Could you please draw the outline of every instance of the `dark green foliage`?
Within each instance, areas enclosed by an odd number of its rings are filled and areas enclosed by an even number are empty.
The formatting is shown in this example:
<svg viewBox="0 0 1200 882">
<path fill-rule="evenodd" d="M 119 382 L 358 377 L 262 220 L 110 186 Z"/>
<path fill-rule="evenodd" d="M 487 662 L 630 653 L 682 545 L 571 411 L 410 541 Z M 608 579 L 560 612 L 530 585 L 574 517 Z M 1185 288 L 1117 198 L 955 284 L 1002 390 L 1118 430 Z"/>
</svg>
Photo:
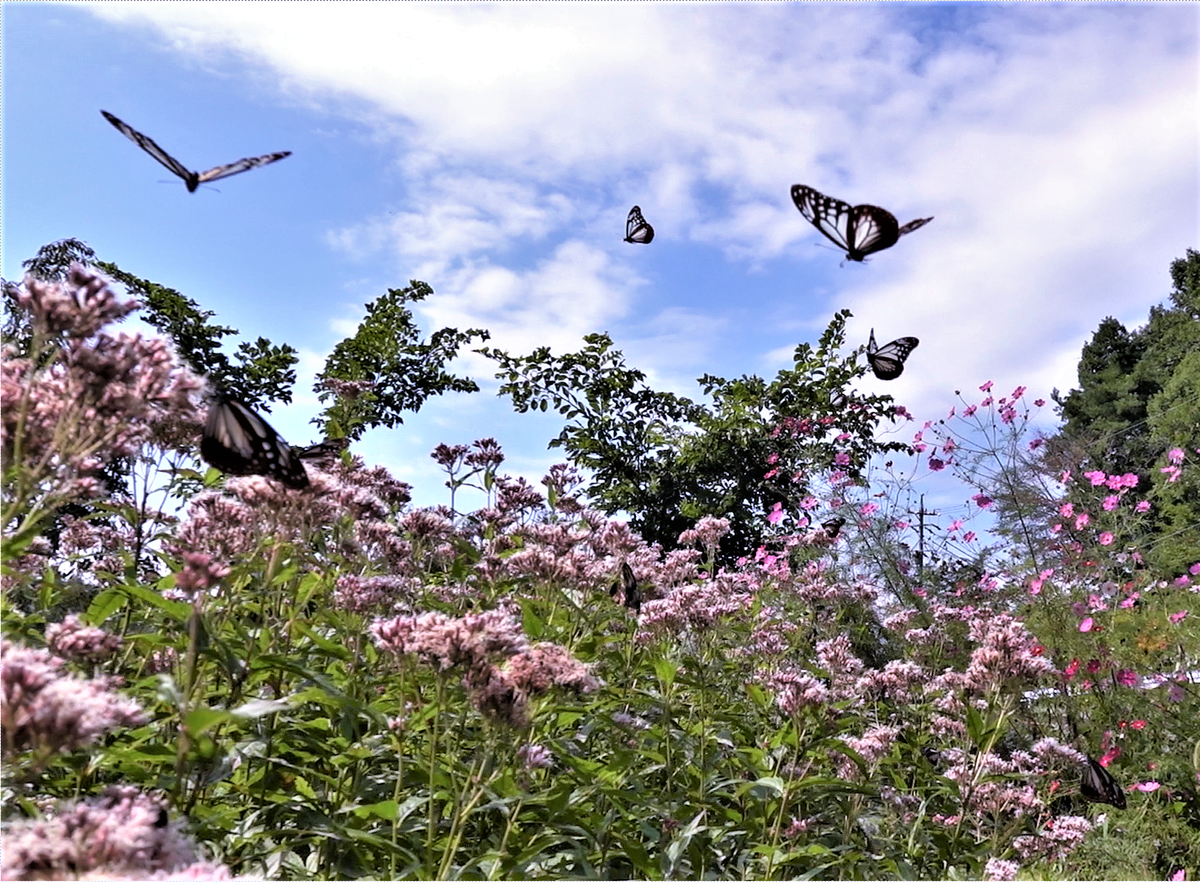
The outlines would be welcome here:
<svg viewBox="0 0 1200 882">
<path fill-rule="evenodd" d="M 524 357 L 493 349 L 482 351 L 500 365 L 501 393 L 511 396 L 517 411 L 556 409 L 569 423 L 549 446 L 562 448 L 573 464 L 591 471 L 591 497 L 605 513 L 625 512 L 640 535 L 669 549 L 677 547 L 679 534 L 707 515 L 729 518 L 733 533 L 722 542 L 723 562 L 751 553 L 764 539 L 765 516 L 779 502 L 791 511 L 816 475 L 834 468 L 837 453 L 849 456 L 844 470 L 855 479 L 873 453 L 905 449 L 907 445 L 874 440 L 875 427 L 893 412 L 890 396 L 858 396 L 845 390 L 849 382 L 867 371 L 857 363 L 857 352 L 846 358 L 839 357 L 849 310 L 836 314 L 815 349 L 805 342 L 795 349 L 793 368 L 781 370 L 772 382 L 749 374 L 733 380 L 707 375 L 697 380 L 713 403 L 706 405 L 646 386 L 644 372 L 627 367 L 622 354 L 605 334 L 588 335 L 583 350 L 556 358 L 545 346 Z M 843 432 L 850 438 L 835 443 L 833 439 Z"/>
<path fill-rule="evenodd" d="M 1168 450 L 1179 448 L 1194 456 L 1200 434 L 1200 252 L 1189 249 L 1186 257 L 1171 263 L 1171 306 L 1153 306 L 1146 326 L 1131 332 L 1111 317 L 1104 320 L 1082 353 L 1079 369 L 1080 388 L 1056 397 L 1065 423 L 1051 444 L 1051 457 L 1059 462 L 1073 462 L 1076 473 L 1099 469 L 1111 474 L 1135 473 L 1140 479 L 1137 492 L 1144 497 L 1153 490 L 1159 498 L 1157 533 L 1162 537 L 1150 553 L 1169 573 L 1192 563 L 1200 529 L 1200 490 L 1193 481 L 1169 482 L 1155 468 Z"/>
<path fill-rule="evenodd" d="M 433 333 L 427 341 L 422 341 L 411 310 L 404 304 L 423 300 L 434 292 L 428 284 L 414 279 L 406 289 L 388 289 L 389 293 L 366 305 L 367 314 L 354 335 L 338 343 L 329 357 L 319 379 L 370 383 L 370 390 L 352 401 L 327 389 L 320 392 L 322 402 L 335 399 L 318 421 L 327 434 L 358 439 L 367 428 L 383 425 L 390 428 L 404 422 L 400 415 L 405 410 L 416 412 L 428 397 L 449 392 L 474 392 L 479 390 L 474 381 L 448 372 L 445 365 L 457 356 L 461 347 L 475 340 L 486 341 L 489 336 L 487 331 L 472 328 L 462 333 L 453 328 L 443 328 Z"/>
<path fill-rule="evenodd" d="M 295 378 L 296 350 L 287 344 L 277 345 L 262 336 L 252 343 L 243 340 L 231 360 L 222 350 L 224 338 L 238 333 L 236 329 L 211 323 L 215 313 L 200 308 L 197 303 L 175 290 L 127 273 L 111 262 L 98 261 L 95 265 L 111 278 L 123 284 L 129 293 L 145 305 L 140 316 L 170 339 L 180 355 L 195 372 L 204 376 L 215 386 L 255 407 L 261 407 L 273 401 L 290 402 Z"/>
</svg>

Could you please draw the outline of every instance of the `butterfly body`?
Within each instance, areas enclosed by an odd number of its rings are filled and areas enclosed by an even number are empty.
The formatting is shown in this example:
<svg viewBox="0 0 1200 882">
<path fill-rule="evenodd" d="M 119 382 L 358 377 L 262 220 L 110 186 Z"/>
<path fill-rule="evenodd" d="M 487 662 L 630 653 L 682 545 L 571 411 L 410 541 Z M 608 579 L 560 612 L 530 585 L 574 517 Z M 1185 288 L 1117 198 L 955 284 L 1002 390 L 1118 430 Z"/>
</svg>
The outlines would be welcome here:
<svg viewBox="0 0 1200 882">
<path fill-rule="evenodd" d="M 1087 756 L 1087 765 L 1082 773 L 1080 786 L 1081 794 L 1089 801 L 1109 804 L 1120 809 L 1126 809 L 1126 801 L 1123 789 L 1112 775 L 1095 759 Z"/>
<path fill-rule="evenodd" d="M 309 479 L 302 462 L 280 435 L 260 416 L 247 405 L 228 396 L 218 396 L 209 409 L 200 449 L 202 458 L 217 469 L 229 475 L 261 475 L 275 479 L 294 490 L 309 487 Z"/>
<path fill-rule="evenodd" d="M 876 344 L 872 328 L 866 352 L 868 361 L 876 376 L 882 380 L 891 380 L 899 377 L 903 370 L 904 363 L 908 356 L 919 343 L 919 339 L 911 336 L 901 337 L 881 347 Z"/>
<path fill-rule="evenodd" d="M 637 244 L 649 244 L 654 238 L 654 229 L 643 217 L 639 206 L 635 205 L 630 211 L 627 220 L 625 242 Z"/>
<path fill-rule="evenodd" d="M 880 207 L 866 204 L 854 206 L 824 195 L 805 185 L 795 185 L 790 189 L 794 204 L 804 217 L 824 235 L 846 252 L 847 259 L 861 263 L 866 256 L 893 246 L 901 236 L 914 231 L 934 218 L 917 219 L 901 226 L 891 213 Z"/>
<path fill-rule="evenodd" d="M 196 172 L 187 168 L 168 154 L 151 139 L 106 111 L 101 110 L 102 115 L 118 130 L 176 175 L 184 180 L 188 192 L 194 192 L 200 184 L 223 178 L 259 167 L 289 156 L 292 151 L 283 151 L 256 157 L 246 158 L 202 172 Z"/>
</svg>

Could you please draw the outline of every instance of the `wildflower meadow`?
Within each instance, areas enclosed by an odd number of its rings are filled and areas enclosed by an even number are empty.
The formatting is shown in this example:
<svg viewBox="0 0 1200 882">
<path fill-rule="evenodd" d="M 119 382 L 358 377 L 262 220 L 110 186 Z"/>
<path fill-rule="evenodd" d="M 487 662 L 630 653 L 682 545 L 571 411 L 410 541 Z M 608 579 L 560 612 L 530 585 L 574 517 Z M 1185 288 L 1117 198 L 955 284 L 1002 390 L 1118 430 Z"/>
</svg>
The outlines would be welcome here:
<svg viewBox="0 0 1200 882">
<path fill-rule="evenodd" d="M 949 414 L 915 415 L 889 396 L 858 391 L 865 351 L 847 348 L 845 311 L 775 379 L 700 377 L 696 400 L 655 390 L 602 333 L 568 356 L 487 349 L 487 329 L 418 331 L 406 304 L 436 294 L 423 282 L 387 292 L 325 363 L 318 427 L 347 450 L 304 461 L 310 486 L 295 490 L 263 475 L 226 476 L 197 458 L 210 392 L 218 385 L 259 408 L 289 401 L 294 351 L 261 339 L 228 354 L 229 329 L 178 292 L 98 260 L 72 239 L 42 249 L 22 283 L 6 283 L 2 389 L 3 515 L 3 878 L 218 879 L 798 879 L 1194 879 L 1200 872 L 1200 252 L 1172 264 L 1174 289 L 1141 330 L 1104 323 L 1080 359 L 1080 388 L 1063 393 L 946 377 L 961 399 Z M 476 395 L 476 384 L 446 367 L 466 347 L 489 356 L 515 409 L 558 412 L 564 429 L 549 442 L 564 458 L 536 484 L 507 473 L 502 438 L 447 438 L 429 453 L 446 474 L 444 503 L 416 508 L 407 485 L 355 454 L 354 441 L 433 395 Z M 944 487 L 969 513 L 945 518 L 920 495 Z"/>
</svg>

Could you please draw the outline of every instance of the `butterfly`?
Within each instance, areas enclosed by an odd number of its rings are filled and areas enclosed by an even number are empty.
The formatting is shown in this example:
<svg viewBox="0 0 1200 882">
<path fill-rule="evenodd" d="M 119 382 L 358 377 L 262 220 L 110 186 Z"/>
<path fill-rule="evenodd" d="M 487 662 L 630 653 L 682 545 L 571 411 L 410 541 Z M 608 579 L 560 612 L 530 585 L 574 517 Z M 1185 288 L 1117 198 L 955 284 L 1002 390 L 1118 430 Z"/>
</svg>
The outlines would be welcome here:
<svg viewBox="0 0 1200 882">
<path fill-rule="evenodd" d="M 309 487 L 308 475 L 301 460 L 279 434 L 260 416 L 244 403 L 227 396 L 219 395 L 209 409 L 200 448 L 201 457 L 211 465 L 228 475 L 261 475 L 275 479 L 294 490 Z"/>
<path fill-rule="evenodd" d="M 635 205 L 630 211 L 627 220 L 625 242 L 643 244 L 649 244 L 654 238 L 654 229 L 642 216 L 639 206 Z"/>
<path fill-rule="evenodd" d="M 828 519 L 821 524 L 821 529 L 829 539 L 836 539 L 846 522 L 841 516 Z"/>
<path fill-rule="evenodd" d="M 919 343 L 919 339 L 911 336 L 901 337 L 881 347 L 877 346 L 872 329 L 866 352 L 868 361 L 875 375 L 882 380 L 891 380 L 900 376 L 903 370 L 904 363 L 908 356 Z"/>
<path fill-rule="evenodd" d="M 870 205 L 851 206 L 839 200 L 828 197 L 804 185 L 795 185 L 790 189 L 793 201 L 803 216 L 824 235 L 845 251 L 849 260 L 860 262 L 868 255 L 893 246 L 901 236 L 917 229 L 931 221 L 933 217 L 914 220 L 901 227 L 894 216 L 885 209 Z"/>
<path fill-rule="evenodd" d="M 1121 809 L 1126 809 L 1126 801 L 1124 791 L 1113 776 L 1097 761 L 1091 757 L 1087 757 L 1087 765 L 1082 774 L 1080 788 L 1082 796 L 1091 802 L 1106 803 Z"/>
<path fill-rule="evenodd" d="M 341 453 L 348 448 L 350 442 L 348 438 L 327 438 L 326 440 L 304 447 L 290 446 L 291 453 L 296 457 L 302 460 L 311 461 L 319 467 L 326 468 L 339 458 Z"/>
<path fill-rule="evenodd" d="M 194 192 L 200 184 L 216 180 L 253 169 L 276 161 L 291 155 L 291 151 L 284 151 L 251 158 L 246 158 L 199 173 L 189 170 L 168 154 L 152 140 L 131 127 L 106 111 L 101 110 L 102 115 L 119 131 L 165 166 L 173 173 L 183 179 L 189 192 Z"/>
<path fill-rule="evenodd" d="M 635 574 L 627 562 L 622 562 L 621 569 L 621 579 L 619 583 L 614 583 L 610 589 L 610 596 L 616 599 L 619 589 L 622 595 L 620 602 L 627 608 L 636 613 L 640 611 L 641 601 L 641 595 L 637 585 Z"/>
</svg>

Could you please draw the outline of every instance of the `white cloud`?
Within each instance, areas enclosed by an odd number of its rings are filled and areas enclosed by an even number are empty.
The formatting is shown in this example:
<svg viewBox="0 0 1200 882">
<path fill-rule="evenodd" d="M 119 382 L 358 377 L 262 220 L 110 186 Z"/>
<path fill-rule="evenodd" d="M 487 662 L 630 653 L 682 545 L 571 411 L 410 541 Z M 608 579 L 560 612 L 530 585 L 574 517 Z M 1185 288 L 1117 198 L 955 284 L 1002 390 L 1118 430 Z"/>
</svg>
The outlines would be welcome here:
<svg viewBox="0 0 1200 882">
<path fill-rule="evenodd" d="M 397 164 L 409 186 L 403 209 L 330 234 L 331 243 L 363 258 L 388 250 L 410 276 L 433 279 L 439 295 L 421 308 L 437 324 L 489 327 L 498 344 L 520 352 L 545 343 L 575 348 L 581 335 L 633 318 L 641 280 L 629 251 L 606 252 L 586 243 L 620 229 L 628 205 L 639 201 L 665 245 L 710 246 L 750 270 L 791 258 L 799 271 L 839 259 L 810 245 L 820 238 L 790 205 L 788 186 L 803 182 L 846 201 L 883 204 L 902 220 L 934 214 L 936 220 L 863 268 L 847 267 L 830 308 L 853 308 L 852 336 L 917 334 L 923 341 L 896 389 L 939 411 L 954 377 L 1069 386 L 1080 343 L 1105 314 L 1140 315 L 1166 292 L 1165 265 L 1195 243 L 1198 153 L 1197 21 L 1192 9 L 1163 6 L 699 6 L 607 4 L 498 5 L 105 3 L 92 7 L 103 18 L 151 24 L 183 50 L 208 60 L 229 51 L 277 74 L 286 94 L 360 115 L 398 143 Z M 722 319 L 694 336 L 699 357 Z M 673 321 L 683 301 L 659 304 L 661 320 Z M 661 350 L 681 352 L 682 331 Z"/>
</svg>

